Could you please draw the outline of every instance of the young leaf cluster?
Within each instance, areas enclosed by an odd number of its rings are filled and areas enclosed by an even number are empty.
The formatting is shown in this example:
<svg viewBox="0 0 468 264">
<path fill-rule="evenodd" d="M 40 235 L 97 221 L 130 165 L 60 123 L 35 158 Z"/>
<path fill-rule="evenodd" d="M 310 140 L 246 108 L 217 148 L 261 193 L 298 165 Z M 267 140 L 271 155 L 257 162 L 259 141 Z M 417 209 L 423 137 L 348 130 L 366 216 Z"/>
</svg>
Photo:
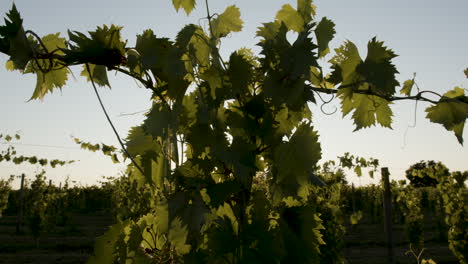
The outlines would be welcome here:
<svg viewBox="0 0 468 264">
<path fill-rule="evenodd" d="M 57 159 L 49 160 L 50 159 L 41 158 L 34 156 L 26 156 L 18 154 L 15 148 L 12 144 L 17 143 L 13 141 L 17 141 L 21 139 L 20 135 L 16 134 L 13 136 L 6 134 L 0 134 L 0 140 L 4 140 L 8 148 L 0 150 L 0 162 L 12 162 L 16 165 L 23 164 L 21 163 L 27 162 L 33 165 L 39 165 L 43 167 L 48 166 L 48 165 L 53 168 L 57 166 L 62 166 L 76 162 L 73 160 L 65 161 Z"/>
</svg>

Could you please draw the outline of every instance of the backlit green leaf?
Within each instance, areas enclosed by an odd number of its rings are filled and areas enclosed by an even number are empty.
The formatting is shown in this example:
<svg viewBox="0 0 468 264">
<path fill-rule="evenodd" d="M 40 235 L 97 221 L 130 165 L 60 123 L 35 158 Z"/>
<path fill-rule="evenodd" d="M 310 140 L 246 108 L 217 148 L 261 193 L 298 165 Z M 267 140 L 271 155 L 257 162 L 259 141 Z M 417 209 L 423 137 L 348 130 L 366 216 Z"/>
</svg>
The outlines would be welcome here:
<svg viewBox="0 0 468 264">
<path fill-rule="evenodd" d="M 171 225 L 168 234 L 168 239 L 171 244 L 179 255 L 183 255 L 189 253 L 191 245 L 187 244 L 186 243 L 188 232 L 187 227 L 184 225 L 179 217 L 177 217 L 171 221 Z"/>
<path fill-rule="evenodd" d="M 63 51 L 67 54 L 63 60 L 67 63 L 74 64 L 89 63 L 97 65 L 114 66 L 123 64 L 126 52 L 125 45 L 126 47 L 126 42 L 122 40 L 121 33 L 122 27 L 111 25 L 112 26 L 103 25 L 102 27 L 98 27 L 95 31 L 89 31 L 90 38 L 82 33 L 74 31 L 75 32 L 68 31 L 69 39 L 69 49 Z"/>
<path fill-rule="evenodd" d="M 288 29 L 293 30 L 297 32 L 299 32 L 303 31 L 304 27 L 304 20 L 299 12 L 293 8 L 290 4 L 286 4 L 282 6 L 281 10 L 277 12 L 276 19 L 282 22 L 286 25 Z"/>
<path fill-rule="evenodd" d="M 69 72 L 68 68 L 62 67 L 61 65 L 57 64 L 57 60 L 52 60 L 52 65 L 50 64 L 51 60 L 38 60 L 29 64 L 27 71 L 35 72 L 37 76 L 37 82 L 36 87 L 30 100 L 35 99 L 42 99 L 47 93 L 52 92 L 54 88 L 60 88 L 64 86 L 68 78 L 67 76 Z M 55 50 L 61 48 L 65 48 L 65 39 L 59 37 L 59 33 L 54 34 L 50 34 L 42 38 L 42 42 L 49 51 Z M 57 51 L 57 54 L 63 55 L 62 51 Z M 47 72 L 43 72 L 42 70 L 51 70 Z"/>
<path fill-rule="evenodd" d="M 206 66 L 210 64 L 210 57 L 211 49 L 209 43 L 209 37 L 205 33 L 201 27 L 196 25 L 191 24 L 185 26 L 178 34 L 176 38 L 176 42 L 177 46 L 188 53 L 188 60 L 186 68 L 188 73 L 189 71 L 194 75 L 193 68 L 196 65 Z"/>
<path fill-rule="evenodd" d="M 391 60 L 397 56 L 394 52 L 383 45 L 383 42 L 377 41 L 375 37 L 370 41 L 368 43 L 368 53 L 365 61 L 356 67 L 356 71 L 369 85 L 369 89 L 378 94 L 388 96 L 395 94 L 395 88 L 400 85 L 396 78 L 397 71 L 395 65 L 393 65 Z"/>
<path fill-rule="evenodd" d="M 318 51 L 319 57 L 322 57 L 329 53 L 329 49 L 328 45 L 331 40 L 333 39 L 334 35 L 336 32 L 334 28 L 335 24 L 330 20 L 325 17 L 319 22 L 315 30 L 315 34 L 317 39 L 318 47 Z"/>
<path fill-rule="evenodd" d="M 298 0 L 297 3 L 297 10 L 303 19 L 305 23 L 309 23 L 316 14 L 316 7 L 313 3 L 312 5 L 312 0 Z"/>
<path fill-rule="evenodd" d="M 362 61 L 357 48 L 354 43 L 350 41 L 346 41 L 343 45 L 336 49 L 335 50 L 336 54 L 330 61 L 334 70 L 331 75 L 330 80 L 334 83 L 342 83 L 343 85 L 347 85 L 356 82 L 359 78 L 355 72 L 356 68 Z"/>
<path fill-rule="evenodd" d="M 354 169 L 354 171 L 358 177 L 362 176 L 362 171 L 360 166 L 356 166 Z"/>
<path fill-rule="evenodd" d="M 463 144 L 463 130 L 465 122 L 468 116 L 468 97 L 464 93 L 464 89 L 456 87 L 454 89 L 444 94 L 437 104 L 426 109 L 427 115 L 426 117 L 432 122 L 441 124 L 448 130 L 454 132 L 460 144 Z"/>
<path fill-rule="evenodd" d="M 172 0 L 173 4 L 173 5 L 178 12 L 180 8 L 183 8 L 187 15 L 189 15 L 195 7 L 196 3 L 196 1 L 194 0 Z"/>
<path fill-rule="evenodd" d="M 299 186 L 309 183 L 309 173 L 321 158 L 321 149 L 317 134 L 309 124 L 303 122 L 296 130 L 288 142 L 283 143 L 276 148 L 274 155 L 274 160 L 277 173 L 275 180 L 277 184 L 284 185 L 286 190 L 293 191 L 293 192 L 298 190 Z"/>
<path fill-rule="evenodd" d="M 127 221 L 124 222 L 121 222 L 114 225 L 109 228 L 104 235 L 101 236 L 96 239 L 94 250 L 94 256 L 90 257 L 86 263 L 89 264 L 113 264 L 116 258 L 115 251 L 115 245 L 117 241 L 120 237 L 124 230 L 124 228 L 130 223 Z"/>
<path fill-rule="evenodd" d="M 342 108 L 343 116 L 345 116 L 354 110 L 352 117 L 356 126 L 355 131 L 364 128 L 369 127 L 376 124 L 377 121 L 381 126 L 391 128 L 392 116 L 392 112 L 389 106 L 390 102 L 377 96 L 354 93 L 350 96 L 345 93 L 351 89 L 349 88 L 339 90 L 338 95 L 342 100 Z"/>
<path fill-rule="evenodd" d="M 355 225 L 359 223 L 359 222 L 362 218 L 362 211 L 358 211 L 350 215 L 350 221 L 351 225 Z"/>
<path fill-rule="evenodd" d="M 242 30 L 243 22 L 240 17 L 240 12 L 238 7 L 233 5 L 226 8 L 225 11 L 214 19 L 213 19 L 211 24 L 214 36 L 217 38 L 225 37 L 232 32 L 238 32 Z"/>
<path fill-rule="evenodd" d="M 37 72 L 37 82 L 36 87 L 32 96 L 29 100 L 36 99 L 42 99 L 47 93 L 52 92 L 54 88 L 60 88 L 64 86 L 67 80 L 68 69 L 65 68 L 57 70 L 54 70 L 45 74 L 40 71 Z"/>
<path fill-rule="evenodd" d="M 5 20 L 5 25 L 0 26 L 0 52 L 10 55 L 10 59 L 13 63 L 15 69 L 24 70 L 29 60 L 32 58 L 33 54 L 32 41 L 26 37 L 26 35 L 22 25 L 23 21 L 14 3 L 13 4 L 11 10 L 7 14 Z"/>
<path fill-rule="evenodd" d="M 82 70 L 81 75 L 82 76 L 86 77 L 87 81 L 90 82 L 92 76 L 93 82 L 100 86 L 106 86 L 110 87 L 110 86 L 107 75 L 107 71 L 106 66 L 100 65 L 88 64 L 89 66 L 89 70 L 91 74 L 91 78 L 90 76 L 87 69 L 86 65 L 83 66 L 84 69 Z"/>
<path fill-rule="evenodd" d="M 8 60 L 5 65 L 6 69 L 9 71 L 13 71 L 15 70 L 15 66 L 13 61 L 12 60 Z"/>
<path fill-rule="evenodd" d="M 410 79 L 412 80 L 406 80 L 403 84 L 403 86 L 401 90 L 400 89 L 400 93 L 406 95 L 406 96 L 410 96 L 412 88 L 414 84 L 414 79 Z"/>
<path fill-rule="evenodd" d="M 134 157 L 138 155 L 142 155 L 149 151 L 154 151 L 158 149 L 158 144 L 156 144 L 152 137 L 144 132 L 143 127 L 132 127 L 126 140 L 126 147 L 128 152 Z"/>
</svg>

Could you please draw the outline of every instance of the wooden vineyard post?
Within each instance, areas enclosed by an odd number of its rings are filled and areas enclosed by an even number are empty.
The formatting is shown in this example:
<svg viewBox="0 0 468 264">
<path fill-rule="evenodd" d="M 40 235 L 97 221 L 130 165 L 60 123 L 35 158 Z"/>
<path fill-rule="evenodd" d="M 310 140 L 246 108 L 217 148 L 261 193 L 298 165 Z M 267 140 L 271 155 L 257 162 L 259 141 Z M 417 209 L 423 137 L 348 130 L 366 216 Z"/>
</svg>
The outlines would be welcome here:
<svg viewBox="0 0 468 264">
<path fill-rule="evenodd" d="M 355 196 L 355 192 L 354 183 L 352 183 L 352 191 L 351 195 L 352 199 L 352 205 L 353 215 L 356 211 Z"/>
<path fill-rule="evenodd" d="M 21 227 L 23 215 L 23 208 L 24 190 L 24 181 L 25 175 L 24 172 L 21 176 L 21 178 L 19 198 L 18 212 L 16 226 L 16 233 L 19 234 L 21 230 Z"/>
<path fill-rule="evenodd" d="M 392 228 L 392 208 L 391 204 L 392 200 L 391 197 L 391 192 L 389 178 L 389 172 L 387 167 L 381 169 L 383 187 L 384 187 L 383 197 L 384 217 L 384 227 L 387 238 L 388 259 L 387 263 L 394 264 L 395 262 L 394 252 Z"/>
</svg>

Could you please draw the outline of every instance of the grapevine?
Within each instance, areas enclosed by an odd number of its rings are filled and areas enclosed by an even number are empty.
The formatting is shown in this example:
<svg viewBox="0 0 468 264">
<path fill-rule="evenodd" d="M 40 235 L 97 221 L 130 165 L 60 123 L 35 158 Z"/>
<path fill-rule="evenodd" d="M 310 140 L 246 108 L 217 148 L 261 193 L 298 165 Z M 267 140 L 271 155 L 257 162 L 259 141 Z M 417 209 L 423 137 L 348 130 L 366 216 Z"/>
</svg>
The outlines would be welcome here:
<svg viewBox="0 0 468 264">
<path fill-rule="evenodd" d="M 9 195 L 11 190 L 11 184 L 14 178 L 14 176 L 13 176 L 8 179 L 9 180 L 0 179 L 0 217 L 2 216 L 2 212 L 7 208 Z"/>
<path fill-rule="evenodd" d="M 138 81 L 152 92 L 152 107 L 142 125 L 130 129 L 125 141 L 114 131 L 125 156 L 131 160 L 121 186 L 131 187 L 129 195 L 120 200 L 126 204 L 118 222 L 96 241 L 95 253 L 87 263 L 146 263 L 156 261 L 179 263 L 320 263 L 327 251 L 339 250 L 339 245 L 327 247 L 324 240 L 339 234 L 323 229 L 341 225 L 339 213 L 332 213 L 337 204 L 320 201 L 314 182 L 320 182 L 316 174 L 322 151 L 317 132 L 313 128 L 309 103 L 325 103 L 320 94 L 331 94 L 340 101 L 343 116 L 351 115 L 357 130 L 376 125 L 390 128 L 392 123 L 391 103 L 403 100 L 423 101 L 431 104 L 426 110 L 428 119 L 454 133 L 460 144 L 468 111 L 468 99 L 463 89 L 456 87 L 442 95 L 429 91 L 413 91 L 415 79 L 404 82 L 400 93 L 404 96 L 397 96 L 397 70 L 392 61 L 397 55 L 375 37 L 368 42 L 366 59 L 361 58 L 356 46 L 350 40 L 334 51 L 334 55 L 327 65 L 319 65 L 320 58 L 331 52 L 328 45 L 335 35 L 334 23 L 327 18 L 318 19 L 311 0 L 298 0 L 296 9 L 288 4 L 283 6 L 272 22 L 264 23 L 258 30 L 260 54 L 256 55 L 249 49 L 235 50 L 227 59 L 220 57 L 219 46 L 223 38 L 242 29 L 243 23 L 237 6 L 228 6 L 223 13 L 212 15 L 206 0 L 208 30 L 193 24 L 186 25 L 174 40 L 158 37 L 150 28 L 137 36 L 136 45 L 130 48 L 121 37 L 122 28 L 114 25 L 100 27 L 85 34 L 69 30 L 68 41 L 57 33 L 41 37 L 32 31 L 23 29 L 23 20 L 14 4 L 0 30 L 0 51 L 10 56 L 6 68 L 37 76 L 37 84 L 30 99 L 39 99 L 65 85 L 72 66 L 83 65 L 82 75 L 90 81 L 110 125 L 114 126 L 100 98 L 96 85 L 109 86 L 107 71 L 120 72 Z M 172 1 L 175 8 L 190 13 L 195 6 L 195 0 Z M 261 174 L 267 191 L 254 187 Z M 288 41 L 287 32 L 297 32 L 296 40 Z M 321 214 L 336 221 L 324 223 Z M 323 75 L 324 67 L 331 67 L 331 74 Z M 136 203 L 128 199 L 132 195 L 140 200 Z M 338 201 L 337 190 L 329 193 Z M 90 149 L 103 148 L 80 143 Z M 428 94 L 437 96 L 438 100 L 427 98 Z M 358 175 L 361 169 L 359 165 L 354 167 Z M 370 164 L 359 159 L 359 164 Z"/>
<path fill-rule="evenodd" d="M 445 219 L 446 223 L 449 227 L 448 234 L 448 240 L 450 249 L 462 264 L 468 263 L 468 253 L 466 252 L 467 244 L 468 224 L 466 220 L 468 216 L 468 209 L 466 202 L 468 194 L 465 183 L 468 178 L 468 171 L 463 172 L 453 172 L 451 177 L 442 178 L 438 178 L 439 183 L 437 187 L 441 193 L 445 210 Z"/>
</svg>

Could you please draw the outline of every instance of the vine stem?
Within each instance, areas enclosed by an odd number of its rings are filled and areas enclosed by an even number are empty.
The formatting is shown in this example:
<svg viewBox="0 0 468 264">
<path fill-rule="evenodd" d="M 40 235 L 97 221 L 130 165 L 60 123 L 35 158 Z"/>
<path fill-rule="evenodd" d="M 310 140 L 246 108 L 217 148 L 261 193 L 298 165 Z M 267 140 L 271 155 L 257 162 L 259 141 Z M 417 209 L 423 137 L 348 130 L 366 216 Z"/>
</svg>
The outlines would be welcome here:
<svg viewBox="0 0 468 264">
<path fill-rule="evenodd" d="M 462 102 L 461 101 L 454 98 L 447 98 L 435 92 L 431 91 L 421 91 L 417 94 L 413 96 L 407 96 L 403 97 L 395 96 L 387 96 L 374 93 L 372 91 L 366 90 L 353 90 L 353 93 L 372 95 L 385 99 L 388 101 L 411 100 L 416 100 L 428 102 L 435 104 L 439 103 L 438 102 L 434 100 L 421 96 L 425 93 L 430 93 L 445 99 L 449 101 L 453 100 L 458 102 Z M 341 89 L 355 85 L 357 83 L 355 83 L 347 85 L 343 85 L 341 86 L 336 89 L 330 89 L 315 87 L 309 85 L 309 88 L 314 91 L 329 94 L 336 94 Z"/>
<path fill-rule="evenodd" d="M 208 22 L 211 36 L 214 37 L 213 32 L 212 26 L 211 23 L 211 18 L 212 18 L 210 14 L 209 7 L 209 5 L 208 0 L 205 0 L 206 9 L 207 13 Z"/>
<path fill-rule="evenodd" d="M 99 102 L 102 109 L 118 141 L 126 155 L 127 155 L 136 168 L 144 175 L 144 171 L 142 169 L 136 162 L 132 156 L 130 154 L 126 148 L 122 140 L 108 114 L 99 94 L 99 93 L 94 82 L 94 80 L 90 70 L 89 65 L 87 62 L 85 65 L 92 84 L 94 90 Z"/>
<path fill-rule="evenodd" d="M 207 16 L 209 27 L 211 37 L 210 38 L 210 47 L 211 45 L 213 50 L 214 49 L 215 56 L 214 56 L 217 62 L 218 63 L 222 66 L 225 71 L 227 70 L 226 66 L 220 55 L 218 48 L 216 46 L 214 31 L 213 30 L 211 21 L 212 17 L 209 10 L 209 5 L 208 0 L 205 0 Z"/>
</svg>

